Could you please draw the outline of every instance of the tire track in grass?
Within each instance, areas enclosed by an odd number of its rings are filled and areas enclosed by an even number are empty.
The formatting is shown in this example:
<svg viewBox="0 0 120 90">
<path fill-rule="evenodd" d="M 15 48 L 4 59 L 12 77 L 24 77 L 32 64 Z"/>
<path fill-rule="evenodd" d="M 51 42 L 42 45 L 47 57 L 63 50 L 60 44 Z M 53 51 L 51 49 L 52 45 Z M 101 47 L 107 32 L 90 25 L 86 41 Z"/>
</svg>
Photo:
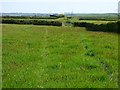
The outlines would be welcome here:
<svg viewBox="0 0 120 90">
<path fill-rule="evenodd" d="M 47 46 L 48 40 L 47 42 L 48 35 L 48 31 L 49 30 L 45 29 L 44 42 L 43 55 L 43 59 L 46 60 L 48 59 L 47 55 L 48 57 L 48 51 L 47 48 L 48 50 Z"/>
<path fill-rule="evenodd" d="M 47 46 L 48 44 L 48 30 L 49 29 L 45 28 L 44 41 L 43 45 L 44 44 L 43 50 L 43 54 L 41 55 L 42 57 L 42 62 L 43 64 L 41 68 L 43 69 L 42 72 L 42 77 L 40 77 L 40 78 L 42 82 L 40 82 L 41 85 L 36 86 L 40 88 L 45 88 L 42 86 L 45 86 L 45 82 L 47 81 L 47 77 L 48 77 L 50 76 L 46 73 L 45 69 L 46 70 L 48 59 L 49 61 L 48 56 L 49 51 Z"/>
<path fill-rule="evenodd" d="M 83 34 L 81 34 L 81 42 L 83 45 L 85 51 L 84 55 L 90 58 L 93 58 L 93 62 L 96 57 L 97 56 L 95 50 L 96 52 L 96 47 L 94 47 L 94 43 L 93 39 L 89 36 L 90 32 L 89 35 L 87 32 Z M 102 80 L 100 81 L 104 80 L 104 76 L 99 76 L 99 77 L 93 74 L 92 75 L 91 80 L 94 81 L 94 79 L 97 80 Z M 98 59 L 97 61 L 96 59 L 96 65 L 95 64 L 91 65 L 89 64 L 86 66 L 92 69 L 98 68 L 97 67 L 97 65 L 96 67 L 97 63 L 99 63 Z M 108 71 L 107 69 L 107 72 L 108 73 L 111 73 L 109 72 Z M 104 66 L 99 65 L 102 67 Z M 92 78 L 93 77 L 95 78 Z"/>
<path fill-rule="evenodd" d="M 81 37 L 82 37 L 82 42 L 81 42 L 83 45 L 87 53 L 85 53 L 86 56 L 89 56 L 94 58 L 94 56 L 96 57 L 98 55 L 95 54 L 94 49 L 96 48 L 93 45 L 92 41 L 91 41 L 92 39 L 90 39 L 90 36 L 87 33 L 86 34 L 81 34 Z M 108 63 L 103 59 L 101 57 L 97 57 L 96 60 L 99 63 L 102 69 L 101 70 L 104 70 L 106 73 L 108 77 L 108 79 L 111 81 L 113 80 L 113 77 L 114 75 L 113 75 L 112 67 L 110 66 L 109 63 Z M 92 51 L 90 52 L 90 51 Z M 90 34 L 90 33 L 89 34 Z M 89 39 L 88 38 L 89 38 Z M 93 52 L 92 52 L 93 51 Z"/>
<path fill-rule="evenodd" d="M 85 50 L 85 51 L 84 55 L 92 57 L 96 56 L 95 55 L 95 53 L 93 49 L 91 48 L 93 48 L 93 44 L 94 44 L 90 38 L 89 39 L 87 33 L 82 33 L 81 36 L 81 42 Z"/>
<path fill-rule="evenodd" d="M 98 59 L 102 69 L 106 72 L 107 76 L 107 77 L 109 81 L 108 83 L 115 82 L 114 85 L 114 87 L 118 87 L 118 82 L 117 84 L 118 80 L 118 73 L 117 76 L 114 76 L 115 72 L 112 70 L 112 66 L 110 65 L 108 65 L 110 64 L 106 62 L 103 58 L 99 57 Z"/>
<path fill-rule="evenodd" d="M 113 74 L 112 67 L 106 62 L 101 58 L 98 58 L 100 64 L 103 69 L 107 74 L 109 78 L 110 81 L 114 80 L 113 79 Z"/>
</svg>

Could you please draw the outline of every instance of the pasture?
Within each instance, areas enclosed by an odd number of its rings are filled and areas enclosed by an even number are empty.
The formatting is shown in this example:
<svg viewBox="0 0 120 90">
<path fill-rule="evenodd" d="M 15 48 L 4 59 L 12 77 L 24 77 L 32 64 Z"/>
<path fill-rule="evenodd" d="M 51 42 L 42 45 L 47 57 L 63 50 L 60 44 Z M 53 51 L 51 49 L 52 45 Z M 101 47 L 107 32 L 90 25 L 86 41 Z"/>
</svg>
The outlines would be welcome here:
<svg viewBox="0 0 120 90">
<path fill-rule="evenodd" d="M 85 31 L 87 30 L 85 28 L 77 27 L 67 27 L 47 26 L 27 25 L 3 24 L 2 27 L 3 28 L 2 35 L 2 45 L 3 43 L 2 50 L 2 68 L 3 72 L 2 79 L 2 84 L 3 88 L 51 88 L 49 87 L 56 88 L 78 88 L 76 87 L 83 88 L 117 88 L 118 86 L 117 81 L 118 83 L 118 60 L 118 34 L 114 33 L 100 32 Z"/>
</svg>

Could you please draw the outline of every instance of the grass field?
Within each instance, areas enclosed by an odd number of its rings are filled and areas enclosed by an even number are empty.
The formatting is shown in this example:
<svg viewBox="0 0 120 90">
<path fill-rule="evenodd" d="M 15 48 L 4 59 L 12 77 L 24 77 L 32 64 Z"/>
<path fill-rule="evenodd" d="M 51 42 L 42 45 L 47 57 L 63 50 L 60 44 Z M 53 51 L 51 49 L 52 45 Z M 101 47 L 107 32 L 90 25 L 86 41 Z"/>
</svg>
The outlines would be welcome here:
<svg viewBox="0 0 120 90">
<path fill-rule="evenodd" d="M 94 32 L 88 31 L 87 32 L 85 28 L 75 27 L 62 27 L 44 26 L 22 25 L 11 25 L 3 24 L 3 34 L 2 40 L 3 44 L 2 61 L 3 76 L 2 74 L 3 84 L 3 88 L 51 88 L 49 87 L 58 88 L 63 88 L 61 87 L 68 88 L 74 88 L 78 87 L 83 88 L 114 88 L 118 87 L 117 82 L 118 82 L 117 78 L 118 72 L 118 36 L 117 34 L 101 32 Z"/>
</svg>

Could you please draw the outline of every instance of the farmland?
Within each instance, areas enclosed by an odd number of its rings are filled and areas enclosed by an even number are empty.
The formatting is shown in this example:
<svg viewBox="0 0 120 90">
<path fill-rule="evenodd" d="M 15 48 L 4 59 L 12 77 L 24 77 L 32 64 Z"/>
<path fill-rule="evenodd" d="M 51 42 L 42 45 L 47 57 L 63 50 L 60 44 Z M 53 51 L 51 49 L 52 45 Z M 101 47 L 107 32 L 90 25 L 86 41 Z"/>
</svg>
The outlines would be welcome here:
<svg viewBox="0 0 120 90">
<path fill-rule="evenodd" d="M 65 17 L 57 17 L 43 16 L 9 16 L 9 13 L 8 16 L 3 16 L 2 19 L 4 20 L 8 19 L 23 20 L 40 20 L 55 21 L 59 21 L 64 22 L 68 21 L 73 22 L 88 22 L 98 24 L 102 24 L 110 22 L 116 22 L 118 19 L 118 15 L 117 14 L 113 14 L 112 16 L 112 12 L 110 15 L 104 14 L 106 15 L 102 14 L 85 14 L 81 15 L 83 14 L 78 14 L 77 16 L 73 15 L 75 16 L 67 15 L 63 16 Z M 69 17 L 71 18 L 68 18 Z"/>
<path fill-rule="evenodd" d="M 86 28 L 82 27 L 72 27 L 67 26 L 63 27 L 53 26 L 26 25 L 7 24 L 3 24 L 2 26 L 3 30 L 2 41 L 3 45 L 2 60 L 2 68 L 3 72 L 2 81 L 3 88 L 51 88 L 49 87 L 58 88 L 78 88 L 76 87 L 85 88 L 117 88 L 118 86 L 117 84 L 118 80 L 117 78 L 118 76 L 118 34 L 116 33 L 101 32 L 87 31 Z"/>
</svg>

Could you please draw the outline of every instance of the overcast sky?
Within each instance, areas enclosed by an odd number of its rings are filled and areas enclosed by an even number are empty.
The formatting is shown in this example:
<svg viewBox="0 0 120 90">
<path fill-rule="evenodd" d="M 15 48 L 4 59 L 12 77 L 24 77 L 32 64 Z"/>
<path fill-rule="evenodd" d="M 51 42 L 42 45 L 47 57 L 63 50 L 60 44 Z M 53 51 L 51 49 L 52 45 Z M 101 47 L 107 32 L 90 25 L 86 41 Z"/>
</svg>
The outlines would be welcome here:
<svg viewBox="0 0 120 90">
<path fill-rule="evenodd" d="M 1 6 L 0 8 L 0 12 L 14 12 L 31 13 L 60 13 L 69 12 L 69 13 L 73 11 L 73 13 L 117 13 L 118 11 L 118 1 L 120 0 L 1 0 L 0 2 Z"/>
</svg>

